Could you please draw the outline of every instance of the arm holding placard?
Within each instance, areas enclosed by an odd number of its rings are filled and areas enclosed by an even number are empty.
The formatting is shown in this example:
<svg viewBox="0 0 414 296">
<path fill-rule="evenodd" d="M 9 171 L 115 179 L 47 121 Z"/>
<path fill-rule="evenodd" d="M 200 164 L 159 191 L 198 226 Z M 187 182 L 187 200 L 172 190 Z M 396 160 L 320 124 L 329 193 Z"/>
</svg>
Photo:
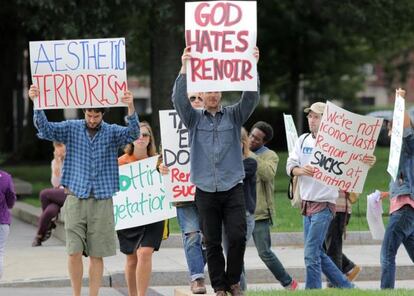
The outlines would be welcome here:
<svg viewBox="0 0 414 296">
<path fill-rule="evenodd" d="M 257 77 L 257 91 L 245 91 L 242 93 L 240 101 L 234 105 L 230 107 L 234 109 L 234 114 L 237 121 L 240 125 L 243 125 L 251 115 L 258 104 L 260 99 L 260 84 L 259 77 Z M 253 55 L 256 60 L 257 64 L 259 60 L 260 54 L 258 47 L 255 47 L 254 50 Z"/>
<path fill-rule="evenodd" d="M 173 92 L 172 97 L 172 101 L 175 109 L 183 122 L 187 128 L 191 128 L 194 126 L 198 112 L 195 111 L 187 97 L 186 64 L 191 59 L 190 46 L 185 48 L 181 57 L 182 65 L 179 76 L 177 78 L 174 84 Z"/>
</svg>

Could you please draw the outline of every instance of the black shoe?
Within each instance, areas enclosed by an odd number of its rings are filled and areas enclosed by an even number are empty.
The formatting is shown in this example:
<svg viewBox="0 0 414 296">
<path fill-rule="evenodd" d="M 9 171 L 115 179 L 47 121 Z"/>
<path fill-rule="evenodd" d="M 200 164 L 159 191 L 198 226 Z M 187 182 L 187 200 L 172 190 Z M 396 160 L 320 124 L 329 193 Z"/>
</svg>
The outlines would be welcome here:
<svg viewBox="0 0 414 296">
<path fill-rule="evenodd" d="M 56 225 L 54 221 L 51 221 L 47 230 L 44 236 L 41 240 L 43 242 L 47 240 L 51 237 L 52 231 L 52 230 L 56 228 Z"/>
</svg>

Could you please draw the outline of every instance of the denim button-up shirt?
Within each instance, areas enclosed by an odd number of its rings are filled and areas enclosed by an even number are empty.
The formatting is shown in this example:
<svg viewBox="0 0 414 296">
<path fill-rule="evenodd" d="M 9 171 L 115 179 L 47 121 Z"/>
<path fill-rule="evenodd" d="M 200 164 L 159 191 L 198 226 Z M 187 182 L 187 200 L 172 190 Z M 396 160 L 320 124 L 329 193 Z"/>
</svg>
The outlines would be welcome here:
<svg viewBox="0 0 414 296">
<path fill-rule="evenodd" d="M 91 138 L 88 132 L 85 120 L 69 120 L 61 122 L 48 122 L 45 113 L 39 110 L 34 110 L 34 122 L 37 129 L 39 138 L 52 141 L 63 142 L 66 146 L 66 154 L 62 171 L 62 175 L 61 184 L 72 192 L 79 198 L 87 198 L 92 195 L 97 199 L 104 199 L 111 198 L 115 192 L 119 191 L 119 176 L 117 156 L 119 148 L 137 139 L 139 135 L 139 122 L 136 113 L 131 116 L 127 116 L 128 123 L 127 127 L 120 126 L 115 124 L 108 124 L 102 121 L 96 134 Z"/>
<path fill-rule="evenodd" d="M 187 97 L 186 75 L 180 74 L 175 81 L 172 98 L 173 103 L 176 110 L 181 119 L 189 131 L 191 175 L 191 181 L 200 189 L 207 192 L 226 191 L 232 188 L 244 179 L 244 171 L 242 158 L 241 141 L 241 127 L 246 121 L 254 110 L 259 101 L 259 92 L 243 92 L 240 101 L 233 105 L 221 108 L 214 116 L 205 109 L 201 110 L 193 109 Z"/>
<path fill-rule="evenodd" d="M 414 131 L 412 127 L 404 128 L 403 136 L 403 140 L 401 152 L 398 172 L 396 180 L 394 181 L 391 180 L 390 187 L 390 197 L 394 198 L 401 195 L 409 195 L 414 201 Z"/>
</svg>

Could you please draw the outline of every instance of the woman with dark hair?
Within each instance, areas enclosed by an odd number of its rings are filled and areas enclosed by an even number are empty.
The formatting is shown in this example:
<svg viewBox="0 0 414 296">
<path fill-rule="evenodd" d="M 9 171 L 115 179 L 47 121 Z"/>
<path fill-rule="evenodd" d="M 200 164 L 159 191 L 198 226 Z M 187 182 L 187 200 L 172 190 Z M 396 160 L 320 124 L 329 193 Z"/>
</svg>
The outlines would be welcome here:
<svg viewBox="0 0 414 296">
<path fill-rule="evenodd" d="M 149 224 L 126 229 L 118 230 L 117 233 L 120 244 L 120 249 L 122 253 L 126 254 L 125 276 L 128 287 L 128 295 L 132 296 L 145 295 L 149 285 L 152 267 L 152 255 L 154 251 L 158 251 L 162 239 L 164 227 L 164 221 L 161 221 Z M 140 122 L 140 137 L 133 142 L 127 145 L 124 150 L 125 154 L 118 158 L 118 164 L 121 165 L 144 159 L 156 155 L 155 143 L 152 131 L 150 125 L 146 122 Z"/>
</svg>

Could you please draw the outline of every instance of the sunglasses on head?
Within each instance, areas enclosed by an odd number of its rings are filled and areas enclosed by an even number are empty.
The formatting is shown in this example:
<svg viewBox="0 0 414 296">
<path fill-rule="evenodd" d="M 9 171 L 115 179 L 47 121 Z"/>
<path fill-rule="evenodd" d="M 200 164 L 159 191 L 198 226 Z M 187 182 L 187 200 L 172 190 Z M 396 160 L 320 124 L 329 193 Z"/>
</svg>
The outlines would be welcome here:
<svg viewBox="0 0 414 296">
<path fill-rule="evenodd" d="M 189 98 L 191 103 L 192 102 L 193 102 L 197 99 L 202 102 L 204 100 L 199 96 L 192 96 Z"/>
</svg>

